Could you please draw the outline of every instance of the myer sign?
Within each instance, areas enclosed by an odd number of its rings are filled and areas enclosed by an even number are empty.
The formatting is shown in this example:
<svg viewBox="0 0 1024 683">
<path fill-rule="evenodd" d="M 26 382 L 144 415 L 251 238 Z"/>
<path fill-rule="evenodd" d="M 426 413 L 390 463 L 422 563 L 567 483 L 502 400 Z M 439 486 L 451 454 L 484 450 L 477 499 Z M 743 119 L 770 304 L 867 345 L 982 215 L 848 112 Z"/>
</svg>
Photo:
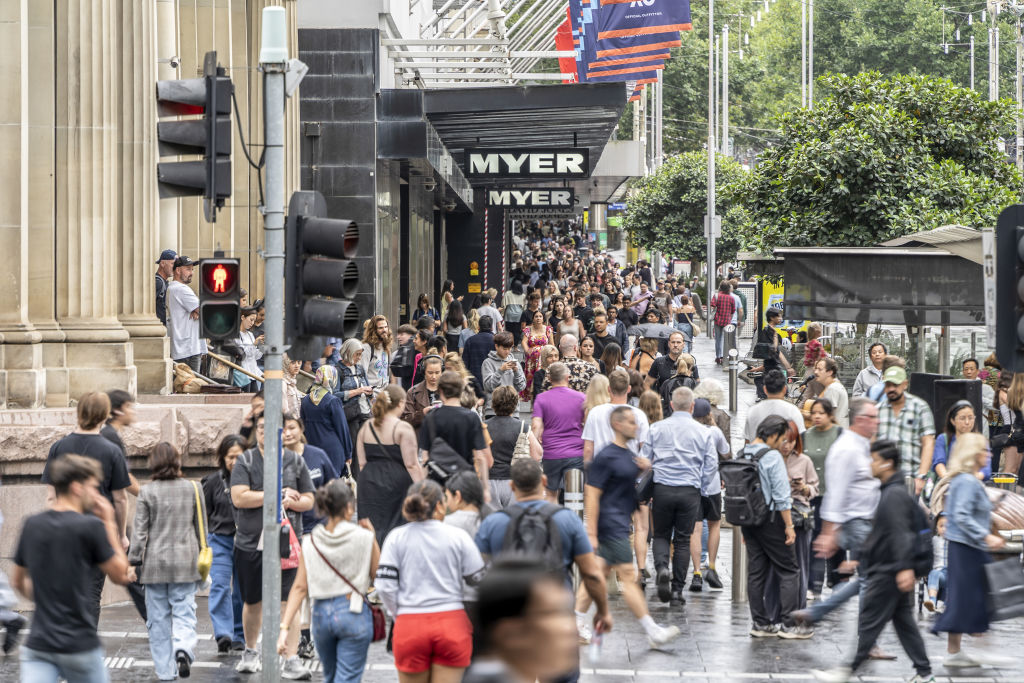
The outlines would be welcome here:
<svg viewBox="0 0 1024 683">
<path fill-rule="evenodd" d="M 585 178 L 589 176 L 589 150 L 585 148 L 559 148 L 557 149 L 466 149 L 465 154 L 465 177 L 470 178 Z"/>
<path fill-rule="evenodd" d="M 574 193 L 571 188 L 536 188 L 532 189 L 524 189 L 488 190 L 487 197 L 488 205 L 497 207 L 518 208 L 546 208 L 573 209 L 575 201 Z"/>
</svg>

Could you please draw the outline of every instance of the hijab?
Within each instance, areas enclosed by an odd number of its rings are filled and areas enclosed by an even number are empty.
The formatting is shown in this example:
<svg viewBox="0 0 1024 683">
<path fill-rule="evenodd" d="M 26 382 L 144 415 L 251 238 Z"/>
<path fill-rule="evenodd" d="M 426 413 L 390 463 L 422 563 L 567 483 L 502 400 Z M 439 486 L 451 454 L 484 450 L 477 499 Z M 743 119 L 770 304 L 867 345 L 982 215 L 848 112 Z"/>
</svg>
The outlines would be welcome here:
<svg viewBox="0 0 1024 683">
<path fill-rule="evenodd" d="M 318 405 L 324 396 L 332 392 L 332 388 L 336 385 L 338 375 L 336 368 L 332 365 L 325 364 L 320 366 L 317 370 L 315 376 L 314 383 L 309 392 L 309 396 L 314 405 Z"/>
</svg>

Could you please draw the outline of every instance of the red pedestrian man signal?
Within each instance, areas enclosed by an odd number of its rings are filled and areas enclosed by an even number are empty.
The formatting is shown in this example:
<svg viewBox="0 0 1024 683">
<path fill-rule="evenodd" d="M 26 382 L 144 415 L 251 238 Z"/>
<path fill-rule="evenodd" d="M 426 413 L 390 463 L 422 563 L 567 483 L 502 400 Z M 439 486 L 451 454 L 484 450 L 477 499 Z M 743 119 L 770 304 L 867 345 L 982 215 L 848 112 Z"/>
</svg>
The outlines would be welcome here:
<svg viewBox="0 0 1024 683">
<path fill-rule="evenodd" d="M 222 293 L 226 292 L 225 285 L 228 275 L 226 268 L 219 263 L 215 268 L 212 275 L 214 282 L 213 292 L 218 293 Z"/>
<path fill-rule="evenodd" d="M 200 324 L 202 337 L 216 341 L 237 337 L 240 317 L 239 263 L 238 259 L 216 258 L 203 260 L 200 264 Z"/>
</svg>

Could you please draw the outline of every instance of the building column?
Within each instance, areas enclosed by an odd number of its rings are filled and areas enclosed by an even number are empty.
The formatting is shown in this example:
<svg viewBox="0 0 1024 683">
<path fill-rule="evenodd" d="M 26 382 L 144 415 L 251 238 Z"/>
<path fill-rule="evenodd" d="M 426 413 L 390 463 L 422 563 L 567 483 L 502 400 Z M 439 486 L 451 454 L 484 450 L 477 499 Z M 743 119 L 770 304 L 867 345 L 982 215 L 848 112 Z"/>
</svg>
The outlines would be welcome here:
<svg viewBox="0 0 1024 683">
<path fill-rule="evenodd" d="M 178 36 L 178 0 L 155 0 L 155 11 L 157 52 L 155 56 L 158 61 L 157 72 L 158 80 L 171 80 L 180 78 L 178 69 L 171 64 L 171 57 L 180 58 Z M 160 226 L 158 244 L 159 250 L 170 249 L 178 250 L 179 214 L 180 200 L 175 199 L 158 200 Z"/>
<path fill-rule="evenodd" d="M 121 282 L 118 270 L 121 266 L 118 226 L 120 183 L 117 128 L 120 108 L 121 70 L 137 68 L 138 64 L 124 62 L 119 50 L 121 25 L 116 0 L 82 0 L 65 4 L 56 17 L 56 138 L 55 142 L 57 319 L 65 335 L 68 393 L 73 400 L 86 391 L 120 388 L 135 394 L 137 386 L 133 355 L 128 332 L 117 319 Z"/>
<path fill-rule="evenodd" d="M 118 153 L 118 186 L 121 195 L 117 225 L 121 262 L 117 282 L 119 298 L 118 318 L 131 336 L 139 393 L 168 393 L 171 381 L 171 365 L 165 328 L 155 316 L 155 262 L 161 250 L 156 174 L 156 107 L 153 93 L 157 70 L 156 35 L 153 3 L 130 0 L 118 0 L 121 43 L 121 63 L 134 65 L 120 71 L 120 111 Z"/>
<path fill-rule="evenodd" d="M 29 320 L 28 303 L 30 288 L 28 262 L 30 189 L 29 160 L 29 1 L 5 2 L 0 13 L 0 38 L 3 42 L 0 51 L 0 65 L 11 78 L 7 81 L 7 93 L 0 104 L 0 148 L 6 151 L 0 158 L 0 177 L 3 181 L 0 191 L 0 262 L 4 294 L 0 299 L 0 406 L 39 407 L 45 399 L 45 372 L 42 368 L 41 337 Z"/>
</svg>

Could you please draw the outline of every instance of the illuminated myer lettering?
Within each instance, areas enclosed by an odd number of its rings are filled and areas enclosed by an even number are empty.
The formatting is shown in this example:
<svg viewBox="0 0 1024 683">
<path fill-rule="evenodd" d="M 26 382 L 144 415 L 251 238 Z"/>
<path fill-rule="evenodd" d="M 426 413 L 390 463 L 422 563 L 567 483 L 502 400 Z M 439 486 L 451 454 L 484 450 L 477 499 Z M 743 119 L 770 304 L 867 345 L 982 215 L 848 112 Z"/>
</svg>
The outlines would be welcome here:
<svg viewBox="0 0 1024 683">
<path fill-rule="evenodd" d="M 575 199 L 574 192 L 571 188 L 537 188 L 533 189 L 488 190 L 488 205 L 498 207 L 521 208 L 573 208 Z"/>
<path fill-rule="evenodd" d="M 562 149 L 527 150 L 517 149 L 466 149 L 465 176 L 472 178 L 490 177 L 553 178 L 586 178 L 589 174 L 589 150 L 585 148 L 566 148 Z"/>
</svg>

